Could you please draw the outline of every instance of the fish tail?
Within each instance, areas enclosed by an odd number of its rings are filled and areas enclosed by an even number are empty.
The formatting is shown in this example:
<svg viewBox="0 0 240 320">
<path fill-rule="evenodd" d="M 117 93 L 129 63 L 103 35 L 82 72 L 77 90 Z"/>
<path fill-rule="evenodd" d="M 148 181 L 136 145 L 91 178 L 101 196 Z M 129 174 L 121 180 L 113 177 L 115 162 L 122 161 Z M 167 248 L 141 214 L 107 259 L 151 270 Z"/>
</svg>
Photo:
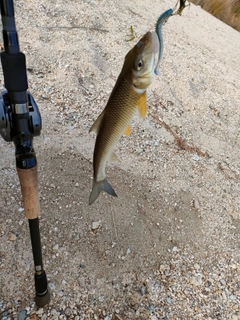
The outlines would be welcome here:
<svg viewBox="0 0 240 320">
<path fill-rule="evenodd" d="M 117 195 L 114 190 L 111 186 L 106 179 L 105 179 L 98 182 L 94 181 L 93 183 L 93 187 L 90 196 L 89 201 L 89 205 L 91 205 L 98 197 L 101 191 L 104 191 L 113 196 L 117 197 Z"/>
</svg>

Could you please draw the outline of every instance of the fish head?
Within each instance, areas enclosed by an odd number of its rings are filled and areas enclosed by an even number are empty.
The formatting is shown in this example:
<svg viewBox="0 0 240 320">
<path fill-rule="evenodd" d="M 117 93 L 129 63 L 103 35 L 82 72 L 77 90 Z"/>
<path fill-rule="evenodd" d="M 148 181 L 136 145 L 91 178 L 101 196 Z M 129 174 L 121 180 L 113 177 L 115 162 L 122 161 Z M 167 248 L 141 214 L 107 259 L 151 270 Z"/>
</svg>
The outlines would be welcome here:
<svg viewBox="0 0 240 320">
<path fill-rule="evenodd" d="M 139 41 L 128 53 L 125 58 L 124 68 L 125 70 L 125 75 L 126 79 L 130 82 L 134 89 L 134 90 L 138 92 L 145 91 L 152 81 L 154 76 L 155 55 L 158 50 L 158 41 L 155 32 L 147 32 Z"/>
</svg>

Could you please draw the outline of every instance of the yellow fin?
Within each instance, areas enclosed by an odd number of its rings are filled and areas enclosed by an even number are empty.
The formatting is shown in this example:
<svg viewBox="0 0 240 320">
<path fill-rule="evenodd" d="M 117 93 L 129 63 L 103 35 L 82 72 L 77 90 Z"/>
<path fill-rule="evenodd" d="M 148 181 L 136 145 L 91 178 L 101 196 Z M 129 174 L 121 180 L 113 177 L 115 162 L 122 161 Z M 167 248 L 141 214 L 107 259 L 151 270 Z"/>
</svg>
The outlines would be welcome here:
<svg viewBox="0 0 240 320">
<path fill-rule="evenodd" d="M 140 116 L 143 118 L 146 116 L 147 108 L 146 92 L 146 90 L 141 96 L 139 101 L 138 104 L 138 108 Z"/>
<path fill-rule="evenodd" d="M 129 124 L 128 127 L 125 129 L 124 134 L 124 135 L 129 136 L 130 136 L 131 131 L 131 127 Z"/>
</svg>

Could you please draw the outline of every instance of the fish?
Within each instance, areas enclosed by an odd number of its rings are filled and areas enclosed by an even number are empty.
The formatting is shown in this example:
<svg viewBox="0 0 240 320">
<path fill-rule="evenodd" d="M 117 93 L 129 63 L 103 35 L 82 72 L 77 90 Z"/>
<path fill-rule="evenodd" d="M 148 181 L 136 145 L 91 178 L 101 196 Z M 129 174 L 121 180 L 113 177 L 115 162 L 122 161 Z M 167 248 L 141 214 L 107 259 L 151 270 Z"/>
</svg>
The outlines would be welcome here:
<svg viewBox="0 0 240 320">
<path fill-rule="evenodd" d="M 93 181 L 92 190 L 90 194 L 89 201 L 90 206 L 97 198 L 102 190 L 113 196 L 118 196 L 107 180 L 105 171 L 106 163 L 116 161 L 117 158 L 113 150 L 119 140 L 123 134 L 130 135 L 130 122 L 136 110 L 138 109 L 143 118 L 146 114 L 146 90 L 151 83 L 154 77 L 155 54 L 158 52 L 158 40 L 155 32 L 148 31 L 126 55 L 123 66 L 115 85 L 111 93 L 108 101 L 104 109 L 93 124 L 89 131 L 97 133 L 93 156 Z"/>
<path fill-rule="evenodd" d="M 159 49 L 158 60 L 154 71 L 156 75 L 160 75 L 159 69 L 158 71 L 160 61 L 162 57 L 163 51 L 163 41 L 162 30 L 162 26 L 166 23 L 168 19 L 173 13 L 173 9 L 169 9 L 160 15 L 157 21 L 155 28 L 156 33 L 158 37 L 159 43 Z"/>
</svg>

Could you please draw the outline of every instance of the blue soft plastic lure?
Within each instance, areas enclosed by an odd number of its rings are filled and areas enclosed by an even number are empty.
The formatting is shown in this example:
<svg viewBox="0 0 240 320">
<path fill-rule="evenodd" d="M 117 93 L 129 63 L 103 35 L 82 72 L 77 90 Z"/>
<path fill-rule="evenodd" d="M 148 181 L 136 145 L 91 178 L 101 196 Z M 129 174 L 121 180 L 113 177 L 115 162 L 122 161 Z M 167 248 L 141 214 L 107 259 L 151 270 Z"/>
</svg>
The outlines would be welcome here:
<svg viewBox="0 0 240 320">
<path fill-rule="evenodd" d="M 155 29 L 156 33 L 158 37 L 159 43 L 159 49 L 158 60 L 155 68 L 154 71 L 156 75 L 160 75 L 160 73 L 158 69 L 160 61 L 162 57 L 163 51 L 163 41 L 162 30 L 162 26 L 166 23 L 168 19 L 173 13 L 173 9 L 168 9 L 162 14 L 160 16 L 157 21 Z"/>
</svg>

